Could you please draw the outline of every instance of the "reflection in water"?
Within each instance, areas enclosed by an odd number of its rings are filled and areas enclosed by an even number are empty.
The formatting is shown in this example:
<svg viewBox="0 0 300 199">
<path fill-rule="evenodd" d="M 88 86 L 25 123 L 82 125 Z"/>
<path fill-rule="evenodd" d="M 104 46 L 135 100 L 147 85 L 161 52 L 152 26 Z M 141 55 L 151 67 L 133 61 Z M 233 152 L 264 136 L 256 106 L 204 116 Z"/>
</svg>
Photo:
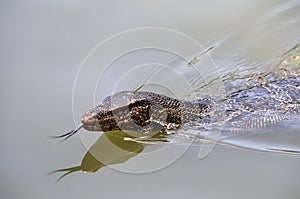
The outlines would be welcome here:
<svg viewBox="0 0 300 199">
<path fill-rule="evenodd" d="M 167 142 L 166 136 L 167 134 L 163 132 L 160 132 L 151 137 L 141 138 L 136 138 L 129 135 L 122 131 L 112 131 L 103 133 L 100 137 L 91 147 L 85 155 L 82 160 L 81 165 L 57 170 L 51 173 L 62 172 L 66 172 L 57 181 L 61 180 L 62 178 L 71 173 L 79 171 L 92 173 L 97 171 L 103 167 L 110 165 L 123 163 L 127 161 L 131 158 L 137 155 L 143 151 L 144 147 L 147 142 Z"/>
</svg>

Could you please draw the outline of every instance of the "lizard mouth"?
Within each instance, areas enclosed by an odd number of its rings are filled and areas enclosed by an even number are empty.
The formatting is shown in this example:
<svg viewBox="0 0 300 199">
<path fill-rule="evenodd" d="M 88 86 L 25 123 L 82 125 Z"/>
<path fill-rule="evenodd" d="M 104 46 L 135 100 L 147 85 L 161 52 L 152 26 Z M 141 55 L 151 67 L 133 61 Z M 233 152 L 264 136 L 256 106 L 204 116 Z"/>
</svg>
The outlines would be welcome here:
<svg viewBox="0 0 300 199">
<path fill-rule="evenodd" d="M 93 124 L 82 124 L 82 126 L 85 130 L 92 131 L 102 131 L 102 130 L 101 126 L 97 123 Z"/>
</svg>

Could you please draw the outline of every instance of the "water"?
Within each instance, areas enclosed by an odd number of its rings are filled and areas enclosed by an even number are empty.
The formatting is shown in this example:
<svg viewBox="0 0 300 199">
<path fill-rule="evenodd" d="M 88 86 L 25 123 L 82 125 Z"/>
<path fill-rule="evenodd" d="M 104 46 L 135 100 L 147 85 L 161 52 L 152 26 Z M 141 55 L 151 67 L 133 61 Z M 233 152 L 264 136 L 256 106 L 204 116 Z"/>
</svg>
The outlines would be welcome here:
<svg viewBox="0 0 300 199">
<path fill-rule="evenodd" d="M 61 198 L 136 197 L 151 198 L 159 196 L 163 197 L 180 198 L 187 196 L 209 198 L 299 198 L 299 155 L 290 155 L 299 143 L 297 139 L 287 139 L 295 134 L 292 125 L 286 132 L 286 143 L 280 143 L 282 149 L 289 147 L 285 154 L 264 152 L 253 150 L 244 150 L 226 145 L 216 145 L 204 159 L 198 159 L 212 145 L 208 144 L 200 151 L 202 143 L 183 136 L 173 136 L 160 137 L 157 142 L 167 139 L 173 144 L 143 144 L 148 140 L 139 140 L 141 145 L 136 144 L 136 153 L 144 147 L 140 154 L 131 157 L 123 163 L 103 167 L 90 175 L 82 172 L 77 172 L 64 178 L 58 184 L 54 184 L 60 174 L 46 175 L 51 171 L 61 168 L 78 166 L 88 150 L 102 134 L 83 131 L 62 144 L 47 138 L 47 135 L 58 134 L 71 129 L 78 125 L 82 113 L 107 96 L 118 90 L 134 90 L 144 83 L 147 78 L 145 71 L 153 78 L 142 89 L 177 97 L 192 99 L 213 93 L 222 94 L 223 88 L 219 80 L 220 75 L 230 78 L 236 74 L 244 75 L 272 69 L 280 60 L 283 54 L 299 42 L 300 5 L 298 1 L 230 1 L 224 2 L 215 0 L 208 2 L 197 2 L 187 1 L 181 2 L 165 1 L 155 3 L 151 1 L 137 1 L 129 6 L 126 2 L 76 3 L 72 4 L 55 1 L 39 3 L 30 2 L 2 1 L 0 5 L 1 13 L 0 21 L 2 28 L 0 41 L 1 45 L 1 134 L 0 156 L 1 160 L 1 185 L 0 192 L 1 198 Z M 176 34 L 145 34 L 153 43 L 149 43 L 148 47 L 161 45 L 181 52 L 182 58 L 173 60 L 174 54 L 169 51 L 159 51 L 151 48 L 129 52 L 127 56 L 121 56 L 113 62 L 102 78 L 98 81 L 99 73 L 118 52 L 139 43 L 139 37 L 118 38 L 104 48 L 104 53 L 90 58 L 87 64 L 89 70 L 80 72 L 87 76 L 79 76 L 72 101 L 73 83 L 79 67 L 89 52 L 98 44 L 110 36 L 125 30 L 146 26 L 155 26 L 173 29 L 185 33 L 201 44 L 202 48 L 196 49 L 194 43 Z M 277 137 L 276 129 L 256 139 L 235 137 L 229 144 L 237 145 L 248 140 L 247 147 L 259 146 L 266 149 L 265 141 L 281 141 L 283 137 Z M 213 80 L 218 86 L 200 89 L 202 85 Z M 152 63 L 169 65 L 151 73 L 154 69 Z M 199 70 L 187 64 L 196 57 L 200 57 L 196 64 Z M 143 65 L 128 73 L 132 67 Z M 109 150 L 119 150 L 104 148 L 103 154 Z M 269 147 L 278 149 L 278 145 Z M 209 50 L 204 56 L 200 54 Z M 72 115 L 74 109 L 74 122 Z"/>
</svg>

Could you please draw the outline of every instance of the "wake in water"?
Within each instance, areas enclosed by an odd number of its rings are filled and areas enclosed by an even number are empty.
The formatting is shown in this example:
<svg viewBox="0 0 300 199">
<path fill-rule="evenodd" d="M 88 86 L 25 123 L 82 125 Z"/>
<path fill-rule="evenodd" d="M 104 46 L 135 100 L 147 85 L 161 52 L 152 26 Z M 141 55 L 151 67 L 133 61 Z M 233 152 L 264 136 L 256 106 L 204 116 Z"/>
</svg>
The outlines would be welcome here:
<svg viewBox="0 0 300 199">
<path fill-rule="evenodd" d="M 206 123 L 201 121 L 187 126 L 183 126 L 178 132 L 182 134 L 188 135 L 192 138 L 212 141 L 233 146 L 262 151 L 275 152 L 293 154 L 300 154 L 300 72 L 300 50 L 299 45 L 297 45 L 282 56 L 282 60 L 273 67 L 272 71 L 260 74 L 253 74 L 242 77 L 238 76 L 224 81 L 225 87 L 228 94 L 221 99 L 214 100 L 216 105 L 217 114 L 212 114 L 213 122 Z"/>
</svg>

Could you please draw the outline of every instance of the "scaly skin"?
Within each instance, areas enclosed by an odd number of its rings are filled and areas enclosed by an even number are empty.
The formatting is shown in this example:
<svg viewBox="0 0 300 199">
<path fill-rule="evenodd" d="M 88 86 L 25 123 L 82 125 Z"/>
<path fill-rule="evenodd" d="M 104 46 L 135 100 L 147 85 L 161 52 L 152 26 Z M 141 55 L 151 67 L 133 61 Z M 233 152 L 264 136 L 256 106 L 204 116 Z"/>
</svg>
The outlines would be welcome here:
<svg viewBox="0 0 300 199">
<path fill-rule="evenodd" d="M 87 111 L 82 118 L 83 128 L 90 131 L 132 130 L 147 133 L 160 131 L 166 129 L 174 129 L 179 127 L 188 123 L 195 123 L 202 124 L 216 122 L 222 120 L 226 122 L 226 127 L 230 130 L 238 128 L 246 130 L 254 130 L 267 127 L 271 125 L 275 125 L 279 122 L 290 119 L 289 115 L 299 115 L 300 93 L 300 76 L 289 76 L 277 78 L 272 72 L 263 76 L 269 81 L 264 81 L 240 90 L 230 93 L 222 99 L 217 97 L 197 100 L 193 101 L 185 101 L 176 99 L 150 92 L 144 92 L 126 91 L 120 92 L 106 98 L 96 107 Z M 220 117 L 211 109 L 216 107 L 221 110 L 216 112 L 223 112 L 225 117 Z M 216 99 L 213 104 L 212 99 Z"/>
<path fill-rule="evenodd" d="M 154 93 L 150 92 L 124 91 L 115 94 L 106 98 L 95 108 L 88 110 L 84 115 L 82 119 L 83 126 L 86 130 L 93 131 L 129 130 L 139 131 L 144 133 L 158 131 L 168 128 L 178 128 L 181 124 L 200 119 L 206 117 L 209 109 L 208 103 L 204 100 L 202 102 L 198 101 L 191 102 L 187 101 L 183 101 Z"/>
</svg>

